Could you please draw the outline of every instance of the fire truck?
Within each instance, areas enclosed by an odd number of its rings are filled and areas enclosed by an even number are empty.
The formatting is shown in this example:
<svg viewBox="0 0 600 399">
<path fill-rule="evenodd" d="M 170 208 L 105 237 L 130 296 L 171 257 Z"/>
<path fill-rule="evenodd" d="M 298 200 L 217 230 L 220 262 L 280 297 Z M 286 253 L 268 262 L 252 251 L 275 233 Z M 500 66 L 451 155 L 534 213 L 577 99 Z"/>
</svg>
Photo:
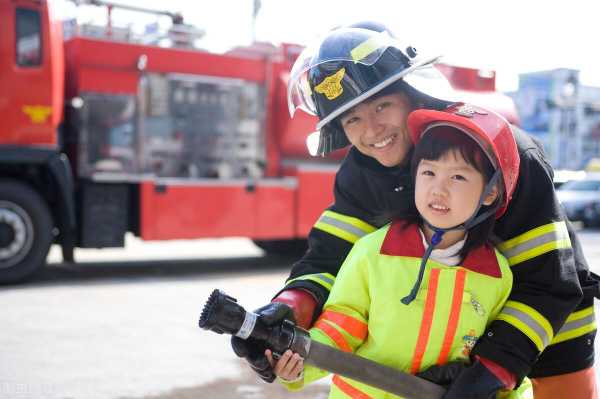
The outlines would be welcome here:
<svg viewBox="0 0 600 399">
<path fill-rule="evenodd" d="M 41 0 L 0 0 L 0 116 L 3 120 L 0 130 L 0 283 L 13 283 L 26 279 L 44 265 L 51 243 L 61 245 L 64 261 L 74 262 L 74 248 L 123 247 L 128 231 L 144 240 L 163 240 L 237 236 L 248 237 L 267 251 L 287 251 L 301 247 L 312 225 L 332 200 L 332 185 L 342 152 L 327 158 L 310 158 L 305 146 L 306 136 L 315 129 L 316 118 L 300 112 L 291 120 L 286 106 L 286 85 L 292 63 L 302 49 L 296 45 L 254 45 L 220 54 L 179 46 L 169 48 L 118 37 L 116 29 L 101 37 L 79 33 L 64 41 L 62 23 L 55 17 L 52 2 Z M 494 73 L 445 65 L 440 67 L 456 87 L 474 97 L 476 103 L 498 110 L 514 121 L 517 115 L 511 99 L 496 91 Z"/>
</svg>

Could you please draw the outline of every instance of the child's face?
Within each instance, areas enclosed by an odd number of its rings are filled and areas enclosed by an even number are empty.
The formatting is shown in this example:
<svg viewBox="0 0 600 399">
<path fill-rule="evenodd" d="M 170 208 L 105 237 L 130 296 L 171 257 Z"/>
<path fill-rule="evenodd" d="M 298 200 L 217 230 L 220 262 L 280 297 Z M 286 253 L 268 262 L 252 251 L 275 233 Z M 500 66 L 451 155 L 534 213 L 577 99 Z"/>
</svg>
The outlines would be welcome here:
<svg viewBox="0 0 600 399">
<path fill-rule="evenodd" d="M 422 217 L 434 226 L 441 228 L 449 228 L 465 222 L 475 212 L 485 185 L 484 176 L 476 169 L 465 161 L 458 151 L 449 151 L 436 161 L 422 159 L 417 168 L 415 187 L 415 200 L 417 208 Z M 494 189 L 485 199 L 483 205 L 491 205 L 496 197 L 498 191 Z"/>
<path fill-rule="evenodd" d="M 408 115 L 412 110 L 410 102 L 404 94 L 398 93 L 379 97 L 373 100 L 368 100 L 354 107 L 339 119 L 349 141 L 362 153 L 375 159 L 384 166 L 391 167 L 402 164 L 413 145 L 406 124 Z"/>
</svg>

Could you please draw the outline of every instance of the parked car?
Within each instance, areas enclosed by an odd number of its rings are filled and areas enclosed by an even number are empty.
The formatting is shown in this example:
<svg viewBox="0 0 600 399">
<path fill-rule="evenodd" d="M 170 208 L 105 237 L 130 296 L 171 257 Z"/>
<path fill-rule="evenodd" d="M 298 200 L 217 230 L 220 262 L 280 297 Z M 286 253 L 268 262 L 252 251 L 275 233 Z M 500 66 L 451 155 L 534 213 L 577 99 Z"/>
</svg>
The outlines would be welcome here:
<svg viewBox="0 0 600 399">
<path fill-rule="evenodd" d="M 577 220 L 583 222 L 585 226 L 595 226 L 600 225 L 600 174 L 596 173 L 592 174 L 588 173 L 583 179 L 567 181 L 557 189 L 558 198 L 564 208 L 569 219 L 573 221 Z"/>
</svg>

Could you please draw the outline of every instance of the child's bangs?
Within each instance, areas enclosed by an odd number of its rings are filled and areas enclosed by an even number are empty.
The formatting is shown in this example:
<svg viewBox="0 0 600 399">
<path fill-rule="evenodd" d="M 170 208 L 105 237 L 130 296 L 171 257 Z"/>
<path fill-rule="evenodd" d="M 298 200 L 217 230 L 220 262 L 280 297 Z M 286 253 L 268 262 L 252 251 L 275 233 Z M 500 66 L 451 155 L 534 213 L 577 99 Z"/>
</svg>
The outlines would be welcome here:
<svg viewBox="0 0 600 399">
<path fill-rule="evenodd" d="M 476 141 L 467 134 L 451 126 L 436 126 L 427 131 L 426 133 L 416 145 L 412 163 L 413 173 L 416 172 L 419 162 L 423 159 L 435 161 L 450 153 L 459 154 L 465 162 L 473 167 L 489 179 L 493 173 L 493 166 L 485 154 Z"/>
</svg>

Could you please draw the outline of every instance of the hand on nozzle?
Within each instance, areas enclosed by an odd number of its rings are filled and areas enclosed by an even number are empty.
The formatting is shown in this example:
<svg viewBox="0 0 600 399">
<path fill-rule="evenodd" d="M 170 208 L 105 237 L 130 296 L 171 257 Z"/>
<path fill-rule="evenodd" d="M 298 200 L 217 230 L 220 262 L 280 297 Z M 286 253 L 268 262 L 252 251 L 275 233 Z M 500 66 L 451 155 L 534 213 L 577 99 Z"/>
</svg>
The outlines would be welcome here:
<svg viewBox="0 0 600 399">
<path fill-rule="evenodd" d="M 231 345 L 236 355 L 246 359 L 252 370 L 256 372 L 263 381 L 270 383 L 275 379 L 275 375 L 265 355 L 265 343 L 251 338 L 244 340 L 233 335 L 231 341 Z M 292 309 L 286 304 L 273 302 L 255 310 L 254 313 L 260 316 L 262 322 L 269 326 L 274 326 L 282 323 L 285 319 L 294 321 L 294 317 Z"/>
<path fill-rule="evenodd" d="M 231 336 L 231 344 L 235 354 L 240 357 L 245 359 L 248 363 L 251 369 L 265 382 L 272 383 L 276 377 L 271 366 L 268 361 L 268 360 L 264 354 L 265 348 L 264 342 L 258 341 L 251 338 L 244 340 L 235 336 Z"/>
<path fill-rule="evenodd" d="M 286 350 L 278 360 L 274 359 L 272 352 L 269 349 L 265 350 L 265 355 L 269 362 L 275 374 L 280 378 L 286 381 L 291 382 L 298 380 L 302 377 L 304 368 L 303 359 L 298 353 L 294 353 L 290 350 Z"/>
</svg>

